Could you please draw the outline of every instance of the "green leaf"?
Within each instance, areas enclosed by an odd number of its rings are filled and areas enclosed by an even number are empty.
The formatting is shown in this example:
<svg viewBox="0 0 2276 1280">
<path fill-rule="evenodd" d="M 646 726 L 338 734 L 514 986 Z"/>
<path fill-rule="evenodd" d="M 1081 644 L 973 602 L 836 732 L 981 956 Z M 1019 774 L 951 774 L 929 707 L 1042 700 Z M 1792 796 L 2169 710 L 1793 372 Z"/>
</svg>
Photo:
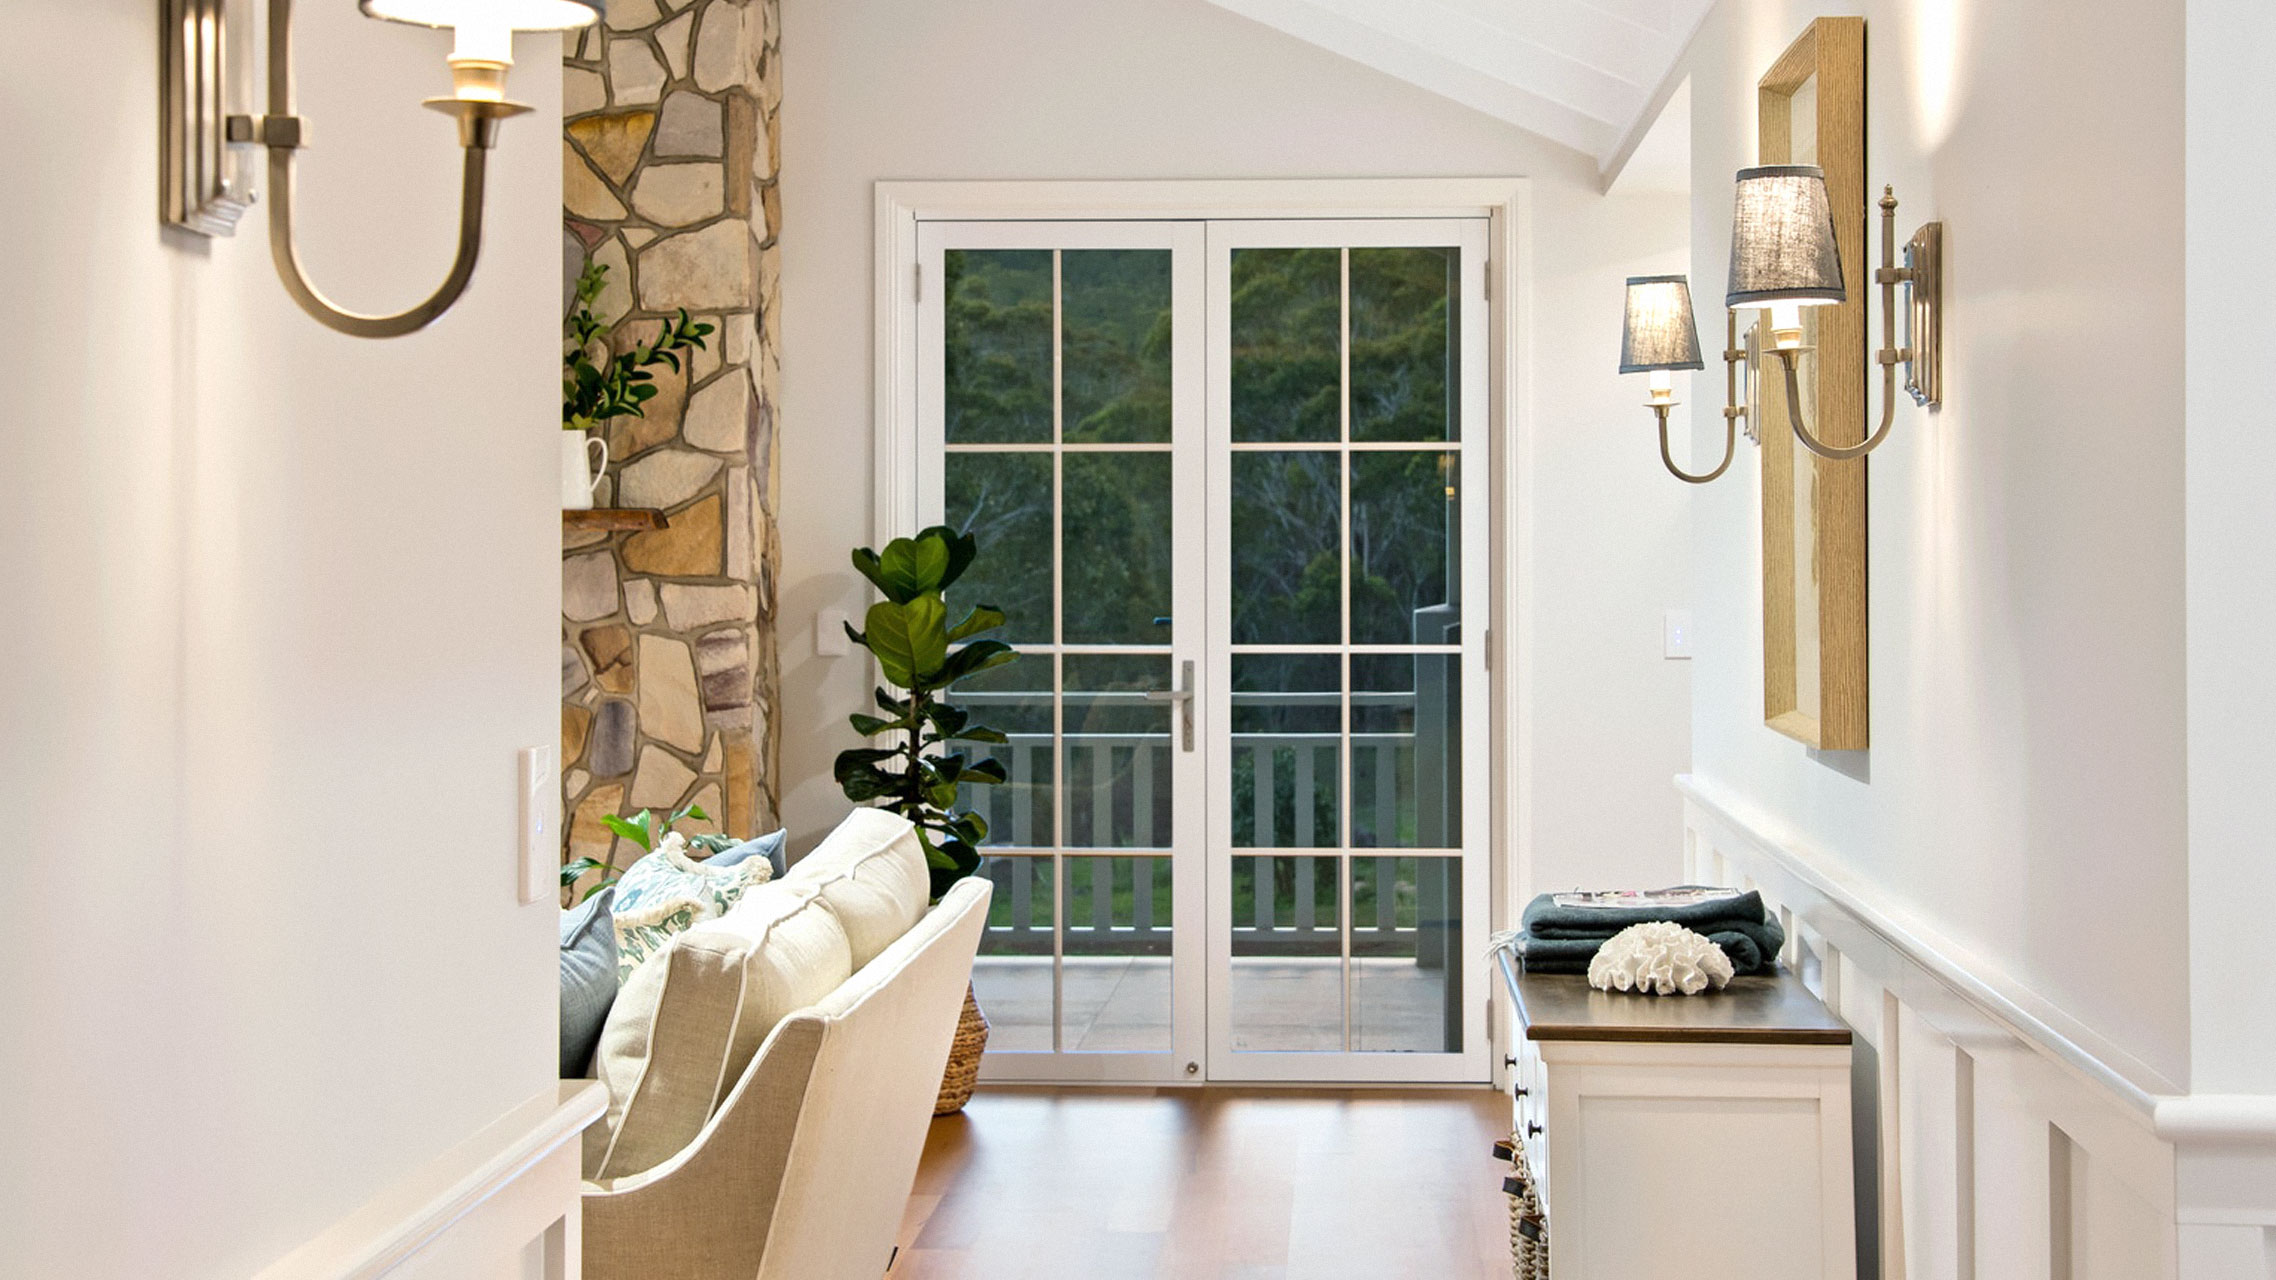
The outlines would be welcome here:
<svg viewBox="0 0 2276 1280">
<path fill-rule="evenodd" d="M 617 835 L 638 845 L 645 851 L 652 850 L 652 840 L 646 828 L 613 814 L 603 816 L 601 820 L 604 826 Z"/>
<path fill-rule="evenodd" d="M 951 561 L 950 549 L 945 539 L 929 530 L 915 539 L 896 539 L 889 543 L 879 560 L 878 584 L 891 602 L 905 604 L 938 589 Z"/>
<path fill-rule="evenodd" d="M 951 741 L 1004 745 L 1009 743 L 1009 737 L 1001 731 L 983 726 L 969 726 L 943 739 Z"/>
<path fill-rule="evenodd" d="M 1006 615 L 992 606 L 980 605 L 973 610 L 948 633 L 951 643 L 963 641 L 983 632 L 1003 626 L 1006 621 Z"/>
<path fill-rule="evenodd" d="M 887 592 L 880 558 L 876 552 L 868 548 L 857 548 L 852 553 L 852 562 L 855 568 L 882 593 Z"/>
<path fill-rule="evenodd" d="M 999 784 L 1008 783 L 1008 775 L 1001 761 L 992 758 L 975 761 L 964 771 L 963 780 L 970 782 L 989 782 Z"/>
<path fill-rule="evenodd" d="M 985 640 L 974 642 L 958 650 L 933 670 L 937 685 L 946 686 L 984 671 L 1005 665 L 1018 659 L 1018 652 L 1002 641 Z"/>
<path fill-rule="evenodd" d="M 869 647 L 878 658 L 887 680 L 909 689 L 923 682 L 930 683 L 948 660 L 944 605 L 938 597 L 924 595 L 901 604 L 890 600 L 872 606 L 866 618 Z"/>
<path fill-rule="evenodd" d="M 928 528 L 918 535 L 919 539 L 938 538 L 943 544 L 949 558 L 941 574 L 936 589 L 944 590 L 958 580 L 970 566 L 978 554 L 977 537 L 968 533 L 961 533 L 945 525 Z"/>
<path fill-rule="evenodd" d="M 879 717 L 858 713 L 849 717 L 850 726 L 859 734 L 865 737 L 871 737 L 883 733 L 907 728 L 905 721 L 887 720 Z"/>
<path fill-rule="evenodd" d="M 564 865 L 560 872 L 560 887 L 566 889 L 571 887 L 586 874 L 607 869 L 607 865 L 600 860 L 589 857 L 583 857 Z"/>
</svg>

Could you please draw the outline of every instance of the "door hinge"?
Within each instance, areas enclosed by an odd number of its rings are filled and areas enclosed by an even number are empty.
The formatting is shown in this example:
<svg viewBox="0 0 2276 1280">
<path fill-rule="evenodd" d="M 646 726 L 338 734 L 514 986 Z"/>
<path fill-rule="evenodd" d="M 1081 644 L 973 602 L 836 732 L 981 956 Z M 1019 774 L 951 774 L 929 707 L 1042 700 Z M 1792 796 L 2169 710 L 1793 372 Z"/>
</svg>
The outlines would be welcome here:
<svg viewBox="0 0 2276 1280">
<path fill-rule="evenodd" d="M 913 301 L 921 304 L 923 300 L 923 290 L 924 276 L 922 262 L 913 265 Z"/>
</svg>

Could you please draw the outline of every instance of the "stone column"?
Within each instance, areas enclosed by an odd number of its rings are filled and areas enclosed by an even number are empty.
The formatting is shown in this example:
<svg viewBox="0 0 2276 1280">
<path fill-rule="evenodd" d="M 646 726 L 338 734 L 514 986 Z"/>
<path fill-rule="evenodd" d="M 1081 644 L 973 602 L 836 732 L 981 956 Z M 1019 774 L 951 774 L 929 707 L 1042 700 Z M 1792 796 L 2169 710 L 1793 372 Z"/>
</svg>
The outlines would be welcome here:
<svg viewBox="0 0 2276 1280">
<path fill-rule="evenodd" d="M 724 830 L 743 836 L 773 829 L 776 819 L 774 586 L 777 562 L 774 411 L 779 383 L 778 194 L 779 0 L 609 0 L 607 22 L 573 39 L 564 64 L 564 295 L 588 257 L 609 267 L 609 288 L 596 305 L 620 350 L 655 333 L 662 319 L 684 308 L 717 330 L 681 375 L 661 368 L 646 416 L 609 422 L 610 470 L 597 499 L 604 505 L 662 510 L 671 522 L 663 531 L 572 536 L 564 542 L 563 746 L 565 855 L 607 857 L 614 842 L 601 817 L 699 802 Z M 638 850 L 615 849 L 620 867 Z"/>
</svg>

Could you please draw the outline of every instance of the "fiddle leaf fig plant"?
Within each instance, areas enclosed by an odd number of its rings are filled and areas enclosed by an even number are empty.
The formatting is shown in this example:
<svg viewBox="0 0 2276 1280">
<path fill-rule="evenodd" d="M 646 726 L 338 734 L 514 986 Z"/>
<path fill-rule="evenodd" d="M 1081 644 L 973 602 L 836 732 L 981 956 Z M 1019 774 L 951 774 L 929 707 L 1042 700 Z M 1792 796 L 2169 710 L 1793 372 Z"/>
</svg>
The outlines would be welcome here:
<svg viewBox="0 0 2276 1280">
<path fill-rule="evenodd" d="M 866 739 L 890 738 L 892 745 L 849 749 L 838 756 L 834 773 L 848 800 L 888 808 L 915 823 L 931 872 L 931 889 L 936 899 L 956 881 L 977 871 L 988 827 L 981 815 L 956 809 L 963 786 L 1005 783 L 1004 765 L 992 758 L 972 759 L 958 746 L 1008 743 L 1005 734 L 976 722 L 950 699 L 956 683 L 1018 659 L 1011 645 L 984 636 L 1005 624 L 1005 615 L 991 605 L 977 605 L 952 625 L 945 593 L 971 565 L 978 551 L 976 538 L 940 525 L 888 544 L 882 553 L 865 548 L 853 552 L 853 564 L 886 598 L 869 608 L 861 630 L 846 626 L 850 638 L 873 653 L 889 686 L 875 689 L 876 705 L 885 715 L 854 714 L 849 723 Z"/>
<path fill-rule="evenodd" d="M 610 356 L 605 339 L 611 326 L 599 319 L 592 308 L 606 284 L 607 265 L 588 260 L 576 285 L 574 306 L 565 320 L 563 430 L 584 431 L 617 416 L 644 417 L 646 403 L 659 394 L 651 369 L 666 364 L 677 372 L 683 368 L 683 353 L 704 348 L 713 325 L 693 321 L 684 308 L 665 320 L 655 340 Z M 593 357 L 597 349 L 603 356 L 597 362 Z"/>
</svg>

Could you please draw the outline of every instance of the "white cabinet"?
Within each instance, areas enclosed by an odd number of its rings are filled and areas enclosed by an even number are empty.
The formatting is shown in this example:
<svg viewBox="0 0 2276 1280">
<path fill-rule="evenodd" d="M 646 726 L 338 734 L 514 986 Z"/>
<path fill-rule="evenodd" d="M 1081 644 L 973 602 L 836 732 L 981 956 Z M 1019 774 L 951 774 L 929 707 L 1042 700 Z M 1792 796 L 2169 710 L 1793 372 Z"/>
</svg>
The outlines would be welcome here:
<svg viewBox="0 0 2276 1280">
<path fill-rule="evenodd" d="M 1791 975 L 1738 979 L 1725 991 L 1691 998 L 1594 992 L 1580 975 L 1521 974 L 1506 955 L 1501 960 L 1519 1012 L 1513 1071 L 1515 1131 L 1524 1139 L 1546 1216 L 1554 1280 L 1851 1280 L 1855 1275 L 1855 1203 L 1851 1178 L 1850 1031 Z"/>
</svg>

